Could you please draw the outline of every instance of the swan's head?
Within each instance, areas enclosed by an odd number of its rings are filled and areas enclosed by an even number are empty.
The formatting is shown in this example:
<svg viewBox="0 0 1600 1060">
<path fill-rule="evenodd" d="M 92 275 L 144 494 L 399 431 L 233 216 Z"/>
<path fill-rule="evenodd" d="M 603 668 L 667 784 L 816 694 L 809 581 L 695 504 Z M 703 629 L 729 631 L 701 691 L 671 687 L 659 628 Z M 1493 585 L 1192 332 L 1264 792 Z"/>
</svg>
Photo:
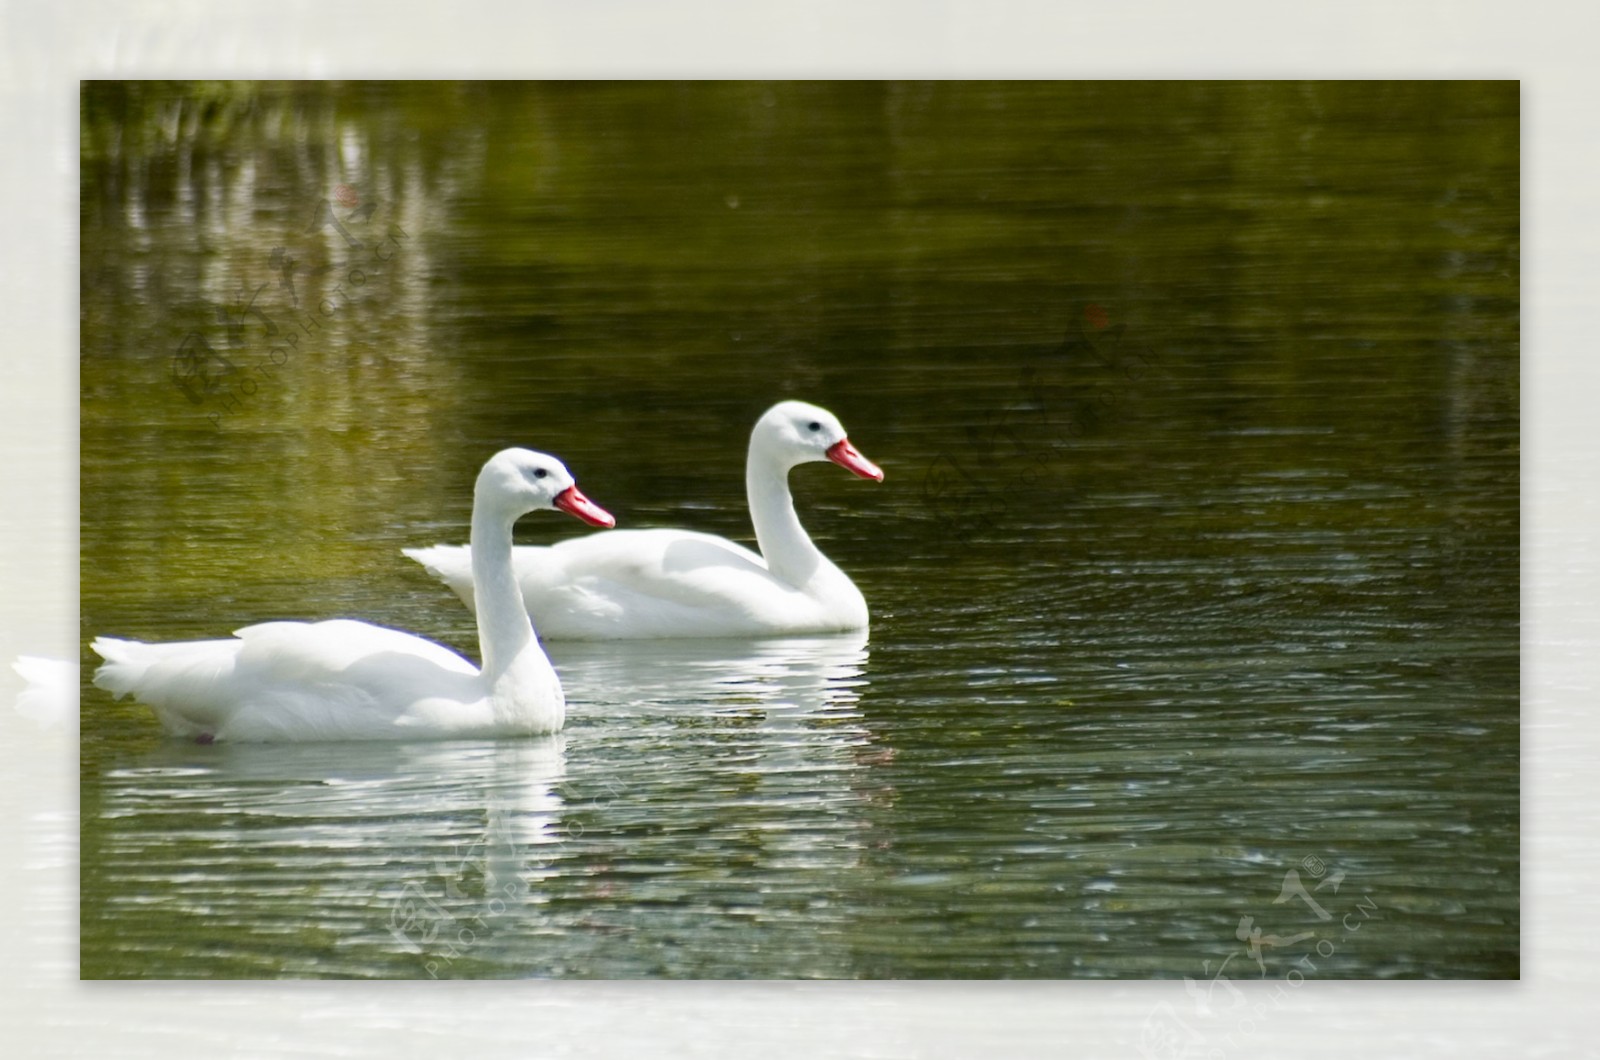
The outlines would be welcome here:
<svg viewBox="0 0 1600 1060">
<path fill-rule="evenodd" d="M 561 461 L 548 454 L 519 448 L 500 451 L 486 463 L 477 480 L 476 491 L 478 502 L 491 504 L 514 517 L 536 510 L 563 510 L 591 525 L 608 528 L 615 525 L 614 517 L 584 496 L 577 488 L 573 477 Z"/>
<path fill-rule="evenodd" d="M 862 477 L 880 481 L 884 479 L 883 471 L 854 448 L 837 418 L 825 409 L 805 402 L 790 400 L 774 405 L 758 421 L 753 433 L 752 446 L 780 455 L 789 466 L 812 461 L 832 461 Z"/>
</svg>

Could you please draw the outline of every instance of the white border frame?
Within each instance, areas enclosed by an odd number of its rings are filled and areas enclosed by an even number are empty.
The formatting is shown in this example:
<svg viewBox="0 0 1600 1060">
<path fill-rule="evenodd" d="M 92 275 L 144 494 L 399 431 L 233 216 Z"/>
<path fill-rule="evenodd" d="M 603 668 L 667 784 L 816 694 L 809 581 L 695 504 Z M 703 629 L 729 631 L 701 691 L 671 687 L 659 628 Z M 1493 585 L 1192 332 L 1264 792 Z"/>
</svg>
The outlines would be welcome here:
<svg viewBox="0 0 1600 1060">
<path fill-rule="evenodd" d="M 1070 3 L 954 0 L 785 0 L 763 3 L 592 0 L 587 5 L 463 0 L 415 10 L 396 2 L 154 0 L 138 4 L 91 0 L 30 4 L 14 0 L 0 12 L 0 191 L 9 236 L 0 250 L 5 373 L 0 380 L 0 518 L 27 521 L 27 533 L 0 561 L 6 583 L 0 645 L 77 658 L 77 79 L 165 76 L 863 77 L 1503 77 L 1523 79 L 1526 266 L 1524 390 L 1524 928 L 1523 984 L 1314 983 L 1276 1001 L 1263 993 L 1260 1020 L 1228 1055 L 1505 1057 L 1588 1053 L 1586 964 L 1595 918 L 1598 704 L 1593 702 L 1600 593 L 1595 475 L 1600 456 L 1590 403 L 1600 391 L 1600 354 L 1584 348 L 1596 330 L 1600 233 L 1590 200 L 1600 171 L 1600 110 L 1592 54 L 1600 19 L 1588 4 L 1404 4 L 1394 0 Z M 13 915 L 0 1002 L 8 1055 L 277 1055 L 886 1056 L 1046 1055 L 1139 1056 L 1139 1031 L 1153 1004 L 1174 998 L 1174 983 L 883 983 L 81 984 L 76 981 L 76 745 L 70 725 L 46 732 L 0 710 L 0 738 L 10 753 L 59 757 L 60 789 L 19 791 L 0 774 L 0 811 L 28 818 L 0 822 L 1 871 L 0 907 Z M 0 698 L 16 690 L 1 659 Z"/>
</svg>

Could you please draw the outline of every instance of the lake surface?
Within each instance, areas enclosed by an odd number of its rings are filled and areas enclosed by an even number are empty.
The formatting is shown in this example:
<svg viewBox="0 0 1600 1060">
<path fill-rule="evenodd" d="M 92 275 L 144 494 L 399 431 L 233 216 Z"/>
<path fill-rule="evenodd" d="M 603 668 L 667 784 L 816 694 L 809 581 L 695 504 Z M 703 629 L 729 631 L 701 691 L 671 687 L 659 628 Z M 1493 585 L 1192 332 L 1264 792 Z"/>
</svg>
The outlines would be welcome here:
<svg viewBox="0 0 1600 1060">
<path fill-rule="evenodd" d="M 870 600 L 871 635 L 754 642 L 550 644 L 570 702 L 568 729 L 554 739 L 395 745 L 201 746 L 164 739 L 149 710 L 82 684 L 81 974 L 86 977 L 1192 977 L 1220 1003 L 1231 978 L 1510 977 L 1519 974 L 1519 98 L 1516 83 L 1278 84 L 152 85 L 89 84 L 82 113 L 81 610 L 84 676 L 92 637 L 209 638 L 269 618 L 363 617 L 477 652 L 472 616 L 398 549 L 466 539 L 473 477 L 487 455 L 510 444 L 551 450 L 625 527 L 684 526 L 749 540 L 741 469 L 750 425 L 776 399 L 799 396 L 831 408 L 888 478 L 879 486 L 821 464 L 792 475 L 803 522 Z M 584 533 L 574 521 L 533 515 L 517 531 L 526 544 Z"/>
</svg>

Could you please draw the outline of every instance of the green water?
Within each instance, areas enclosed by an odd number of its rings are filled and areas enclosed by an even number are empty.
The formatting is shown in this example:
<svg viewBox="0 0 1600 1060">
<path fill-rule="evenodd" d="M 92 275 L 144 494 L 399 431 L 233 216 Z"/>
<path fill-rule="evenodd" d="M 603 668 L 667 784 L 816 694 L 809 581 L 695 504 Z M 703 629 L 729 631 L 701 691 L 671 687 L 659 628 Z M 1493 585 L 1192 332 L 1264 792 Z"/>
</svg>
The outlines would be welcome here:
<svg viewBox="0 0 1600 1060">
<path fill-rule="evenodd" d="M 623 527 L 682 526 L 744 539 L 743 446 L 756 415 L 784 396 L 827 405 L 888 477 L 880 486 L 816 465 L 792 476 L 804 523 L 870 600 L 870 639 L 550 646 L 572 708 L 556 740 L 369 746 L 201 747 L 164 739 L 148 710 L 83 684 L 81 962 L 83 976 L 1116 977 L 1273 977 L 1514 977 L 1519 971 L 1519 98 L 1516 84 L 841 84 L 87 85 L 82 110 L 81 618 L 86 674 L 91 637 L 208 638 L 268 618 L 366 617 L 477 652 L 471 615 L 398 549 L 466 538 L 473 476 L 487 454 L 514 443 L 556 452 Z M 582 533 L 572 521 L 530 516 L 517 532 L 529 544 Z"/>
</svg>

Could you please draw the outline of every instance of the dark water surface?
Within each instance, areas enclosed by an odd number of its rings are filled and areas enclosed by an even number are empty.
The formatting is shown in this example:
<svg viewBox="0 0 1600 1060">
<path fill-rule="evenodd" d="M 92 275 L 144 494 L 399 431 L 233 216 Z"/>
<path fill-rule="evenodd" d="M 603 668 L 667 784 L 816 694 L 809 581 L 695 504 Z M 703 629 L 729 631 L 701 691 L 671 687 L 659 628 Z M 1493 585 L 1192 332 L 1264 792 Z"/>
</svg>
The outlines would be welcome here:
<svg viewBox="0 0 1600 1060">
<path fill-rule="evenodd" d="M 148 710 L 83 685 L 81 958 L 83 976 L 1130 977 L 1504 977 L 1519 973 L 1518 532 L 1519 98 L 1515 84 L 202 85 L 88 86 L 82 116 L 82 638 L 107 633 L 155 640 L 215 636 L 266 618 L 364 617 L 477 651 L 471 615 L 398 549 L 466 538 L 473 476 L 488 454 L 512 443 L 554 451 L 624 526 L 682 525 L 748 540 L 741 465 L 750 424 L 774 400 L 800 396 L 833 409 L 888 478 L 879 486 L 818 465 L 793 474 L 804 522 L 873 606 L 871 638 L 550 646 L 572 707 L 556 739 L 387 746 L 203 747 L 164 740 Z M 530 544 L 582 533 L 572 521 L 534 515 L 517 532 Z"/>
</svg>

